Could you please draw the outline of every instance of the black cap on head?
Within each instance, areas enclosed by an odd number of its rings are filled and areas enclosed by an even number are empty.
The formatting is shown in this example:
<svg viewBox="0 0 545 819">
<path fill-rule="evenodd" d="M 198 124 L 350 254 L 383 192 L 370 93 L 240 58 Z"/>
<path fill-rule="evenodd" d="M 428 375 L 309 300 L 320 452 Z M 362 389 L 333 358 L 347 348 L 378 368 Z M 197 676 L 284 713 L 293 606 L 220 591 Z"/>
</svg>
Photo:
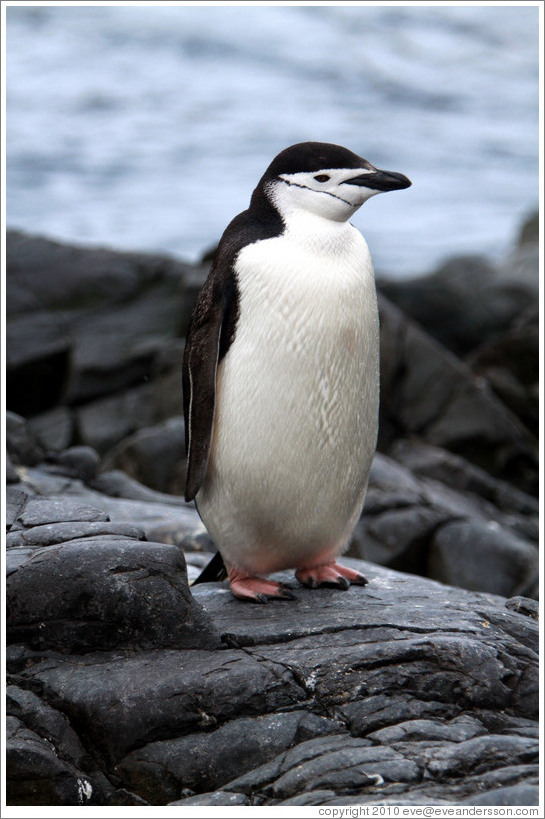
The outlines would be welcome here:
<svg viewBox="0 0 545 819">
<path fill-rule="evenodd" d="M 269 180 L 283 174 L 291 174 L 301 172 L 316 172 L 324 169 L 345 168 L 366 168 L 369 163 L 344 147 L 335 144 L 316 142 L 303 142 L 291 146 L 279 153 L 268 167 L 263 177 L 263 181 Z"/>
</svg>

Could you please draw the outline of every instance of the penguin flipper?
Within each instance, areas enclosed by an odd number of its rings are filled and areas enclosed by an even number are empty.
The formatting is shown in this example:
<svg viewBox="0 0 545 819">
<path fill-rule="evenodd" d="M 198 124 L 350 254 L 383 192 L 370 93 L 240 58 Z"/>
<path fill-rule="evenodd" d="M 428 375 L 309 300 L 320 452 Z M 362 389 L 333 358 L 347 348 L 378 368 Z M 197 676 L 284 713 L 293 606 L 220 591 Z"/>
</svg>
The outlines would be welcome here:
<svg viewBox="0 0 545 819">
<path fill-rule="evenodd" d="M 218 551 L 191 584 L 192 586 L 200 583 L 221 581 L 227 578 L 227 571 L 224 562 L 220 553 Z"/>
<path fill-rule="evenodd" d="M 238 294 L 231 267 L 223 261 L 220 244 L 214 265 L 198 296 L 187 332 L 183 363 L 183 389 L 187 467 L 185 494 L 186 502 L 194 499 L 204 479 L 208 460 L 213 428 L 216 393 L 216 381 L 218 364 L 227 351 L 234 336 L 234 329 L 238 312 L 237 300 Z"/>
<path fill-rule="evenodd" d="M 183 387 L 187 466 L 185 493 L 185 501 L 193 500 L 203 481 L 207 464 L 212 433 L 215 403 L 217 366 L 222 317 L 221 305 L 209 305 L 204 315 L 199 315 L 200 298 L 196 306 L 187 335 L 183 366 Z"/>
</svg>

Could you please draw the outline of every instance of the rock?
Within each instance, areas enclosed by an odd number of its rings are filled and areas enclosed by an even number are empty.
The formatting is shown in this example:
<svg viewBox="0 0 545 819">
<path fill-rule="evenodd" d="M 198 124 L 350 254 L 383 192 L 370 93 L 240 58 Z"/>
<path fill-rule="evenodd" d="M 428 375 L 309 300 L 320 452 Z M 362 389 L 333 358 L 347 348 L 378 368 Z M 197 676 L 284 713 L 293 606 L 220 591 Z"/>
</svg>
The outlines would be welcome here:
<svg viewBox="0 0 545 819">
<path fill-rule="evenodd" d="M 531 218 L 522 229 L 517 244 L 505 260 L 499 264 L 497 272 L 497 281 L 509 297 L 511 293 L 518 293 L 522 290 L 526 293 L 533 295 L 535 301 L 539 296 L 539 238 L 532 240 L 531 235 L 534 229 Z"/>
<path fill-rule="evenodd" d="M 535 495 L 537 484 L 537 446 L 533 436 L 488 388 L 485 381 L 476 379 L 468 367 L 429 337 L 382 297 L 379 302 L 381 317 L 381 404 L 379 450 L 387 451 L 396 438 L 417 436 L 424 442 L 456 453 L 498 478 L 512 483 Z"/>
<path fill-rule="evenodd" d="M 26 529 L 17 530 L 6 537 L 8 549 L 29 547 L 34 549 L 66 542 L 80 538 L 93 537 L 100 535 L 119 535 L 143 540 L 145 536 L 142 529 L 129 524 L 105 522 L 62 522 L 36 526 Z"/>
<path fill-rule="evenodd" d="M 250 799 L 243 794 L 229 793 L 221 790 L 213 793 L 203 794 L 168 803 L 169 806 L 219 806 L 246 805 L 250 805 Z"/>
<path fill-rule="evenodd" d="M 18 415 L 12 412 L 6 412 L 6 447 L 8 453 L 16 464 L 33 465 L 39 463 L 43 458 L 44 453 L 37 443 L 25 419 Z"/>
<path fill-rule="evenodd" d="M 150 743 L 126 756 L 115 769 L 117 774 L 127 786 L 137 790 L 151 804 L 165 804 L 169 799 L 177 797 L 185 787 L 197 791 L 207 790 L 214 791 L 223 784 L 273 758 L 279 753 L 286 750 L 302 736 L 328 734 L 334 733 L 340 726 L 324 718 L 300 711 L 290 713 L 242 718 L 231 721 L 209 733 L 194 734 L 174 739 Z"/>
<path fill-rule="evenodd" d="M 537 500 L 503 481 L 495 479 L 488 473 L 463 458 L 440 448 L 431 446 L 414 439 L 398 439 L 389 450 L 390 456 L 397 462 L 410 470 L 410 475 L 417 478 L 430 478 L 464 494 L 466 498 L 473 495 L 491 503 L 502 512 L 536 519 L 539 512 L 539 504 Z M 426 492 L 420 486 L 421 498 Z"/>
<path fill-rule="evenodd" d="M 85 482 L 90 482 L 96 475 L 100 465 L 100 457 L 96 451 L 90 447 L 86 446 L 73 446 L 57 454 L 51 454 L 48 459 L 49 464 L 53 463 L 56 467 L 55 471 L 68 476 L 78 478 Z"/>
<path fill-rule="evenodd" d="M 474 805 L 508 806 L 539 805 L 539 786 L 537 781 L 535 785 L 518 785 L 490 790 L 485 792 L 460 801 L 459 804 Z"/>
<path fill-rule="evenodd" d="M 484 342 L 492 341 L 504 332 L 518 315 L 533 304 L 538 294 L 538 270 L 537 245 L 533 244 L 517 250 L 502 268 L 495 267 L 486 259 L 472 256 L 455 258 L 445 263 L 434 274 L 407 280 L 379 280 L 379 291 L 450 350 L 462 357 Z"/>
<path fill-rule="evenodd" d="M 518 237 L 517 246 L 521 247 L 526 244 L 535 244 L 539 242 L 539 212 L 535 211 L 527 216 L 520 229 L 520 232 Z"/>
<path fill-rule="evenodd" d="M 176 495 L 184 495 L 186 463 L 185 454 L 185 429 L 183 417 L 175 416 L 159 425 L 142 429 L 127 438 L 107 454 L 104 459 L 104 470 L 120 469 L 145 485 L 159 491 Z"/>
<path fill-rule="evenodd" d="M 54 703 L 62 700 L 64 713 L 70 716 L 79 713 L 78 722 L 92 748 L 111 764 L 116 764 L 129 752 L 146 743 L 184 735 L 191 731 L 208 730 L 242 713 L 246 715 L 272 713 L 294 704 L 305 697 L 288 669 L 274 668 L 236 650 L 209 651 L 205 648 L 192 650 L 186 654 L 174 650 L 156 649 L 134 653 L 98 653 L 75 657 L 57 656 L 53 664 L 49 659 L 33 667 L 41 677 L 49 701 Z M 77 680 L 73 673 L 73 662 L 78 666 Z"/>
<path fill-rule="evenodd" d="M 28 422 L 31 429 L 41 447 L 47 452 L 59 452 L 68 448 L 73 441 L 74 431 L 74 420 L 72 411 L 68 408 L 64 406 L 60 406 L 53 409 L 30 418 Z"/>
<path fill-rule="evenodd" d="M 38 415 L 62 403 L 82 402 L 132 386 L 152 374 L 156 358 L 171 340 L 183 334 L 204 270 L 197 271 L 168 257 L 137 253 L 121 253 L 105 249 L 74 247 L 9 230 L 7 236 L 7 391 L 10 409 L 25 415 Z"/>
<path fill-rule="evenodd" d="M 110 497 L 141 501 L 145 503 L 155 503 L 186 507 L 186 505 L 180 498 L 156 491 L 144 486 L 135 479 L 130 477 L 121 470 L 104 471 L 93 480 L 89 482 L 90 487 Z"/>
<path fill-rule="evenodd" d="M 477 588 L 506 596 L 515 595 L 537 596 L 539 588 L 538 548 L 504 531 L 493 521 L 486 525 L 465 521 L 453 521 L 441 527 L 435 532 L 428 556 L 428 575 L 447 584 L 469 589 Z"/>
<path fill-rule="evenodd" d="M 9 454 L 6 450 L 5 455 L 5 472 L 6 484 L 11 484 L 20 482 L 20 477 L 17 471 L 13 465 Z"/>
<path fill-rule="evenodd" d="M 7 486 L 6 491 L 6 531 L 10 531 L 12 527 L 16 524 L 17 519 L 23 510 L 29 499 L 34 493 L 32 489 L 24 485 L 20 484 L 16 486 Z"/>
<path fill-rule="evenodd" d="M 95 490 L 81 493 L 81 497 L 101 508 L 112 521 L 132 523 L 142 528 L 148 539 L 157 539 L 169 543 L 181 544 L 185 537 L 192 537 L 196 531 L 202 532 L 202 524 L 194 505 L 185 503 L 182 498 L 159 493 L 142 486 L 132 479 L 126 477 L 126 483 L 130 485 L 129 499 L 108 496 Z M 107 484 L 109 489 L 114 490 L 119 488 L 119 482 L 116 478 L 112 480 L 113 472 L 107 474 Z M 94 487 L 103 486 L 100 475 L 93 483 Z M 176 536 L 171 536 L 174 531 Z"/>
<path fill-rule="evenodd" d="M 348 592 L 299 589 L 296 600 L 260 607 L 242 605 L 216 584 L 196 588 L 195 593 L 225 637 L 223 650 L 150 650 L 129 654 L 102 651 L 84 655 L 35 654 L 31 663 L 14 658 L 13 673 L 18 685 L 42 691 L 48 702 L 77 724 L 95 758 L 114 771 L 118 787 L 152 804 L 330 804 L 336 799 L 351 804 L 448 804 L 498 787 L 498 782 L 521 789 L 525 799 L 537 773 L 538 729 L 538 626 L 533 619 L 506 609 L 501 598 L 467 592 L 373 566 L 354 563 L 371 579 L 367 588 L 352 587 Z"/>
<path fill-rule="evenodd" d="M 516 595 L 537 596 L 538 561 L 538 507 L 534 499 L 492 478 L 458 456 L 413 441 L 399 440 L 392 449 L 399 461 L 377 453 L 372 466 L 364 512 L 356 527 L 349 553 L 355 557 L 363 557 L 392 568 L 426 576 L 452 585 L 509 596 Z M 410 472 L 400 461 L 412 467 Z"/>
<path fill-rule="evenodd" d="M 281 601 L 262 607 L 242 604 L 231 596 L 225 584 L 204 584 L 188 594 L 182 553 L 177 546 L 136 540 L 142 533 L 115 518 L 131 519 L 130 508 L 183 516 L 184 502 L 145 488 L 117 472 L 99 476 L 114 495 L 126 490 L 140 500 L 109 496 L 68 477 L 71 501 L 32 495 L 32 486 L 10 487 L 13 522 L 9 553 L 23 557 L 8 578 L 8 666 L 15 689 L 10 713 L 18 721 L 8 743 L 10 789 L 19 805 L 43 799 L 55 804 L 80 804 L 74 782 L 89 782 L 90 804 L 226 805 L 331 804 L 444 804 L 501 787 L 519 788 L 520 799 L 528 799 L 535 782 L 538 707 L 537 624 L 524 603 L 456 589 L 372 565 L 348 561 L 367 575 L 370 584 L 347 591 L 297 589 L 295 601 Z M 390 459 L 378 455 L 377 474 L 397 503 L 424 503 L 433 481 L 416 477 Z M 42 487 L 39 468 L 28 467 L 27 479 Z M 197 543 L 201 527 L 192 511 L 194 533 L 186 542 Z M 35 773 L 42 770 L 46 783 L 39 792 Z M 73 520 L 46 521 L 62 514 Z"/>
<path fill-rule="evenodd" d="M 486 379 L 494 391 L 511 411 L 516 414 L 536 437 L 539 432 L 539 306 L 536 302 L 514 321 L 504 334 L 495 340 L 477 347 L 467 358 L 467 362 L 475 374 Z"/>
<path fill-rule="evenodd" d="M 8 407 L 15 412 L 28 416 L 41 414 L 57 406 L 65 397 L 71 362 L 71 323 L 64 312 L 53 316 L 47 311 L 18 316 L 11 324 L 9 320 L 6 330 L 6 393 L 9 398 Z"/>
<path fill-rule="evenodd" d="M 76 425 L 79 439 L 103 454 L 120 441 L 142 427 L 148 426 L 154 422 L 154 403 L 153 399 L 154 385 L 149 382 L 97 400 L 89 402 L 76 409 Z"/>
<path fill-rule="evenodd" d="M 108 520 L 108 516 L 99 509 L 91 506 L 83 505 L 63 497 L 36 498 L 28 500 L 22 512 L 18 514 L 18 519 L 25 527 L 36 526 L 50 523 L 74 521 L 103 521 Z"/>
<path fill-rule="evenodd" d="M 103 454 L 116 445 L 123 439 L 144 427 L 150 427 L 180 413 L 183 406 L 182 381 L 181 376 L 182 369 L 183 343 L 181 339 L 173 339 L 166 342 L 154 358 L 150 374 L 134 386 L 109 396 L 90 401 L 75 409 L 78 439 L 95 448 Z"/>
<path fill-rule="evenodd" d="M 462 775 L 479 767 L 485 767 L 488 760 L 494 759 L 495 767 L 501 767 L 498 763 L 511 764 L 533 762 L 537 759 L 539 740 L 513 736 L 490 735 L 475 738 L 462 742 L 444 750 L 438 750 L 428 765 L 429 772 L 437 776 L 447 776 Z"/>
<path fill-rule="evenodd" d="M 33 693 L 14 686 L 8 686 L 6 690 L 6 706 L 7 720 L 11 721 L 12 732 L 7 742 L 8 753 L 7 764 L 10 774 L 7 780 L 7 791 L 8 803 L 22 805 L 71 805 L 102 804 L 106 798 L 110 801 L 113 788 L 85 750 L 77 735 L 64 715 L 50 706 Z"/>
<path fill-rule="evenodd" d="M 23 642 L 36 649 L 53 648 L 62 651 L 83 652 L 98 648 L 103 650 L 126 646 L 143 648 L 211 646 L 215 643 L 211 623 L 189 593 L 183 555 L 178 549 L 164 544 L 144 543 L 119 536 L 108 535 L 68 541 L 57 545 L 39 549 L 8 578 L 6 592 L 8 641 Z"/>
<path fill-rule="evenodd" d="M 14 717 L 6 717 L 6 763 L 8 771 L 6 794 L 7 803 L 11 805 L 88 805 L 92 795 L 92 784 L 73 765 L 60 759 L 53 744 L 25 727 L 22 722 Z"/>
<path fill-rule="evenodd" d="M 514 610 L 538 620 L 539 618 L 539 605 L 537 601 L 526 597 L 517 596 L 507 600 L 506 605 L 507 608 Z"/>
</svg>

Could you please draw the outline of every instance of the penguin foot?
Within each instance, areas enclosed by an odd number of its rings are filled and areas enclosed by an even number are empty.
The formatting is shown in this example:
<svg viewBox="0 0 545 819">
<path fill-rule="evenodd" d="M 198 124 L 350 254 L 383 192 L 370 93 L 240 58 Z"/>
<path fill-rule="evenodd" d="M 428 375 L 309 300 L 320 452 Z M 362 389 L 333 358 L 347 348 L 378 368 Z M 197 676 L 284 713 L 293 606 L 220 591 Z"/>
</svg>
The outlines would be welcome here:
<svg viewBox="0 0 545 819">
<path fill-rule="evenodd" d="M 333 585 L 343 590 L 347 590 L 351 584 L 360 585 L 366 585 L 368 581 L 361 573 L 349 568 L 336 563 L 335 561 L 331 561 L 312 567 L 300 567 L 294 574 L 301 584 L 310 588 L 316 588 L 321 585 Z"/>
<path fill-rule="evenodd" d="M 265 604 L 271 599 L 295 600 L 296 596 L 284 584 L 268 580 L 260 577 L 252 576 L 228 566 L 227 568 L 228 572 L 230 588 L 234 596 L 242 600 Z"/>
</svg>

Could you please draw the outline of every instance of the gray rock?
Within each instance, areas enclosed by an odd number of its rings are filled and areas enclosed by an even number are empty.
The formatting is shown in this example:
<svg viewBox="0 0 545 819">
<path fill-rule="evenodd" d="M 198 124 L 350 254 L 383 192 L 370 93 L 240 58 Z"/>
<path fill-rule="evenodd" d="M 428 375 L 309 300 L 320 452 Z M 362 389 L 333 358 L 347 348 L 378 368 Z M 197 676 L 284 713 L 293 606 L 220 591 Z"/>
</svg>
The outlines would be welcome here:
<svg viewBox="0 0 545 819">
<path fill-rule="evenodd" d="M 37 443 L 32 433 L 28 424 L 24 418 L 12 412 L 6 412 L 6 448 L 8 453 L 14 462 L 18 464 L 31 465 L 39 463 L 43 458 L 43 452 Z"/>
<path fill-rule="evenodd" d="M 81 499 L 100 507 L 111 521 L 131 523 L 143 529 L 147 538 L 163 540 L 160 533 L 165 533 L 164 542 L 179 544 L 184 537 L 197 531 L 202 532 L 202 524 L 193 504 L 187 504 L 181 497 L 167 496 L 142 486 L 135 481 L 127 477 L 131 492 L 141 497 L 141 500 L 134 497 L 128 499 L 108 496 L 93 490 L 80 494 Z M 119 481 L 109 477 L 107 483 L 110 489 L 119 488 Z M 170 536 L 173 530 L 179 533 L 175 539 Z M 101 481 L 95 481 L 92 485 L 97 486 Z"/>
<path fill-rule="evenodd" d="M 294 680 L 290 670 L 262 662 L 238 650 L 209 651 L 205 648 L 192 650 L 187 653 L 173 650 L 155 649 L 133 653 L 108 653 L 103 651 L 83 656 L 52 655 L 23 672 L 26 685 L 33 679 L 47 691 L 48 702 L 62 704 L 63 711 L 69 718 L 76 717 L 81 730 L 97 753 L 111 764 L 116 764 L 130 752 L 146 743 L 175 737 L 199 730 L 208 731 L 212 727 L 237 717 L 280 712 L 304 700 L 305 694 Z"/>
<path fill-rule="evenodd" d="M 60 406 L 53 409 L 28 419 L 28 423 L 40 446 L 47 452 L 59 452 L 68 448 L 73 441 L 74 429 L 74 420 L 72 410 L 64 406 Z"/>
<path fill-rule="evenodd" d="M 518 315 L 508 329 L 500 337 L 479 346 L 467 357 L 467 363 L 476 374 L 486 379 L 494 391 L 509 409 L 517 415 L 531 432 L 537 436 L 539 431 L 539 305 L 536 296 L 536 301 L 522 315 Z"/>
<path fill-rule="evenodd" d="M 34 493 L 32 489 L 20 483 L 16 485 L 8 485 L 6 488 L 6 530 L 9 532 L 16 523 L 17 519 L 22 513 L 27 503 Z"/>
<path fill-rule="evenodd" d="M 502 268 L 493 267 L 486 259 L 471 256 L 455 258 L 445 263 L 433 274 L 409 280 L 380 280 L 379 290 L 399 307 L 402 311 L 419 323 L 436 339 L 459 355 L 464 355 L 485 341 L 495 338 L 507 329 L 512 320 L 534 301 L 537 295 L 538 282 L 537 245 L 532 244 L 518 249 Z"/>
<path fill-rule="evenodd" d="M 142 427 L 152 425 L 155 416 L 154 399 L 154 385 L 150 382 L 84 404 L 75 410 L 78 438 L 93 447 L 103 455 L 113 446 Z"/>
<path fill-rule="evenodd" d="M 341 726 L 321 717 L 299 711 L 289 713 L 271 714 L 258 717 L 243 717 L 229 722 L 207 733 L 196 734 L 148 744 L 125 757 L 114 770 L 126 787 L 137 790 L 151 804 L 164 804 L 178 797 L 185 787 L 197 791 L 214 791 L 237 776 L 271 759 L 305 736 L 337 732 Z"/>
<path fill-rule="evenodd" d="M 56 648 L 62 651 L 89 651 L 96 648 L 106 649 L 123 646 L 144 648 L 174 646 L 187 648 L 217 643 L 210 621 L 193 599 L 188 589 L 183 554 L 177 548 L 162 544 L 144 543 L 110 535 L 102 537 L 79 539 L 35 551 L 33 556 L 8 577 L 6 591 L 8 641 L 23 642 L 34 648 Z"/>
<path fill-rule="evenodd" d="M 379 445 L 380 451 L 388 451 L 395 439 L 417 435 L 424 442 L 452 451 L 501 479 L 511 482 L 534 495 L 536 491 L 537 470 L 537 450 L 535 438 L 492 392 L 483 379 L 477 379 L 466 365 L 428 336 L 383 297 L 379 301 L 381 317 L 381 407 Z"/>
<path fill-rule="evenodd" d="M 30 547 L 34 549 L 57 544 L 81 538 L 94 537 L 101 535 L 119 535 L 140 540 L 145 538 L 143 530 L 130 524 L 95 521 L 88 522 L 63 522 L 34 526 L 28 529 L 19 530 L 7 536 L 7 544 L 8 548 Z"/>
<path fill-rule="evenodd" d="M 104 457 L 104 470 L 121 470 L 145 485 L 158 491 L 183 496 L 185 485 L 185 470 L 186 472 L 184 422 L 182 417 L 176 416 L 156 426 L 144 428 L 127 438 Z"/>
<path fill-rule="evenodd" d="M 8 544 L 8 549 L 6 556 L 6 575 L 7 577 L 16 571 L 32 557 L 33 551 L 29 548 L 9 548 L 10 544 Z"/>
<path fill-rule="evenodd" d="M 9 310 L 7 328 L 7 369 L 11 409 L 26 414 L 39 414 L 61 403 L 88 400 L 133 385 L 153 372 L 155 359 L 172 339 L 183 334 L 204 269 L 196 270 L 164 256 L 136 253 L 120 253 L 105 249 L 74 247 L 8 230 L 7 239 L 7 301 Z"/>
<path fill-rule="evenodd" d="M 444 749 L 437 749 L 428 766 L 428 771 L 435 777 L 460 776 L 472 771 L 486 770 L 487 764 L 492 760 L 495 768 L 499 767 L 501 763 L 510 764 L 538 762 L 539 756 L 539 740 L 525 737 L 488 735 L 473 738 Z"/>
<path fill-rule="evenodd" d="M 78 407 L 75 411 L 78 437 L 80 441 L 93 447 L 103 454 L 127 437 L 142 428 L 152 426 L 174 416 L 179 416 L 183 406 L 181 375 L 182 368 L 183 342 L 177 339 L 165 341 L 164 347 L 158 351 L 153 360 L 149 376 L 140 383 L 111 395 L 92 400 Z"/>
<path fill-rule="evenodd" d="M 108 520 L 107 514 L 101 510 L 92 506 L 82 504 L 64 497 L 51 497 L 45 498 L 37 497 L 29 499 L 23 510 L 18 516 L 21 522 L 25 527 L 36 526 L 50 523 L 80 521 L 104 521 Z"/>
<path fill-rule="evenodd" d="M 54 463 L 57 472 L 71 477 L 80 478 L 85 482 L 91 481 L 96 475 L 100 465 L 100 457 L 96 451 L 90 447 L 86 446 L 73 446 L 60 453 L 51 456 L 47 459 L 49 464 Z"/>
<path fill-rule="evenodd" d="M 16 717 L 11 716 L 6 719 L 6 761 L 8 773 L 6 784 L 6 799 L 8 804 L 29 806 L 34 805 L 89 805 L 92 795 L 92 783 L 71 764 L 58 758 L 54 744 L 30 730 Z"/>
<path fill-rule="evenodd" d="M 538 508 L 533 498 L 492 478 L 460 457 L 418 442 L 399 440 L 392 450 L 399 460 L 377 453 L 373 462 L 363 516 L 357 525 L 349 553 L 399 570 L 427 576 L 453 585 L 510 596 L 521 594 L 528 596 L 537 595 L 538 557 Z M 400 461 L 411 467 L 410 471 Z"/>
<path fill-rule="evenodd" d="M 249 805 L 251 800 L 243 794 L 230 793 L 219 790 L 212 793 L 201 794 L 197 796 L 188 797 L 180 800 L 168 803 L 168 806 L 221 806 L 244 805 Z"/>
<path fill-rule="evenodd" d="M 296 600 L 255 607 L 237 602 L 219 583 L 195 587 L 195 595 L 223 636 L 224 649 L 108 651 L 71 655 L 11 647 L 7 662 L 19 687 L 41 692 L 51 707 L 62 710 L 103 770 L 115 770 L 116 794 L 106 798 L 110 805 L 125 797 L 158 804 L 449 804 L 502 787 L 519 787 L 521 800 L 535 783 L 538 703 L 537 622 L 532 618 L 505 607 L 505 599 L 447 587 L 432 581 L 353 561 L 370 579 L 368 586 L 346 591 L 298 589 Z"/>
<path fill-rule="evenodd" d="M 539 211 L 533 211 L 527 215 L 522 224 L 520 230 L 517 240 L 517 247 L 521 247 L 527 244 L 534 244 L 539 242 L 540 233 L 539 226 Z"/>
<path fill-rule="evenodd" d="M 33 693 L 14 686 L 8 686 L 6 690 L 6 712 L 8 717 L 17 719 L 27 730 L 17 734 L 14 742 L 8 740 L 7 747 L 10 772 L 13 778 L 8 779 L 8 790 L 15 796 L 19 791 L 24 801 L 12 800 L 17 804 L 105 804 L 116 804 L 116 794 L 112 785 L 85 749 L 76 733 L 64 715 L 50 706 Z M 28 801 L 31 793 L 36 801 Z M 46 771 L 40 771 L 45 762 Z M 33 750 L 38 750 L 38 760 L 35 754 Z M 13 776 L 16 771 L 19 777 Z"/>
<path fill-rule="evenodd" d="M 70 370 L 71 348 L 70 336 L 71 324 L 77 322 L 77 316 L 68 317 L 64 312 L 53 314 L 44 310 L 34 313 L 19 315 L 13 320 L 7 319 L 6 336 L 6 383 L 10 409 L 24 415 L 38 415 L 54 407 L 64 400 L 66 385 Z"/>
<path fill-rule="evenodd" d="M 314 790 L 299 794 L 297 796 L 278 802 L 279 805 L 314 806 L 324 804 L 329 804 L 330 800 L 334 799 L 336 795 L 334 790 L 327 790 L 322 789 L 318 790 Z"/>
<path fill-rule="evenodd" d="M 536 594 L 538 589 L 538 554 L 537 547 L 504 531 L 494 521 L 486 525 L 472 521 L 453 521 L 441 527 L 434 535 L 428 558 L 428 574 L 436 579 L 451 585 L 491 592 L 507 596 Z"/>
<path fill-rule="evenodd" d="M 181 498 L 158 492 L 146 487 L 120 470 L 113 470 L 100 473 L 89 485 L 102 494 L 115 498 L 140 501 L 144 503 L 152 503 L 173 506 L 186 507 L 185 503 Z"/>
<path fill-rule="evenodd" d="M 9 452 L 5 451 L 5 472 L 6 484 L 18 483 L 20 480 L 19 474 L 13 465 L 10 457 Z"/>
<path fill-rule="evenodd" d="M 528 597 L 517 596 L 506 601 L 506 606 L 507 608 L 521 613 L 531 617 L 538 621 L 539 618 L 539 604 L 537 600 L 526 598 Z"/>
<path fill-rule="evenodd" d="M 502 512 L 538 517 L 539 505 L 537 499 L 517 489 L 506 482 L 495 479 L 488 473 L 463 458 L 445 450 L 413 439 L 398 439 L 388 452 L 396 461 L 409 469 L 412 477 L 431 478 L 468 495 L 475 495 L 493 504 Z M 422 494 L 422 489 L 415 480 L 414 484 Z"/>
<path fill-rule="evenodd" d="M 420 772 L 417 764 L 390 748 L 372 746 L 368 741 L 342 735 L 326 739 L 310 740 L 299 745 L 285 755 L 280 766 L 279 775 L 271 786 L 272 795 L 277 798 L 284 799 L 312 790 L 331 789 L 345 791 L 374 792 L 376 788 L 387 782 L 397 782 L 414 783 L 420 779 Z M 334 743 L 333 739 L 339 739 L 338 743 Z"/>
<path fill-rule="evenodd" d="M 537 783 L 536 785 L 518 785 L 495 789 L 473 796 L 469 799 L 462 800 L 457 804 L 465 805 L 514 806 L 512 805 L 523 806 L 539 805 L 539 787 Z"/>
<path fill-rule="evenodd" d="M 82 768 L 89 764 L 88 756 L 77 735 L 64 715 L 47 704 L 31 691 L 26 691 L 16 686 L 6 686 L 6 714 L 17 718 L 28 728 L 49 741 L 54 747 L 58 756 L 62 759 L 74 765 L 78 768 Z"/>
<path fill-rule="evenodd" d="M 481 722 L 469 716 L 465 715 L 441 722 L 431 719 L 413 719 L 380 729 L 366 735 L 370 739 L 377 743 L 389 745 L 395 743 L 411 741 L 436 741 L 459 742 L 487 733 Z"/>
</svg>

